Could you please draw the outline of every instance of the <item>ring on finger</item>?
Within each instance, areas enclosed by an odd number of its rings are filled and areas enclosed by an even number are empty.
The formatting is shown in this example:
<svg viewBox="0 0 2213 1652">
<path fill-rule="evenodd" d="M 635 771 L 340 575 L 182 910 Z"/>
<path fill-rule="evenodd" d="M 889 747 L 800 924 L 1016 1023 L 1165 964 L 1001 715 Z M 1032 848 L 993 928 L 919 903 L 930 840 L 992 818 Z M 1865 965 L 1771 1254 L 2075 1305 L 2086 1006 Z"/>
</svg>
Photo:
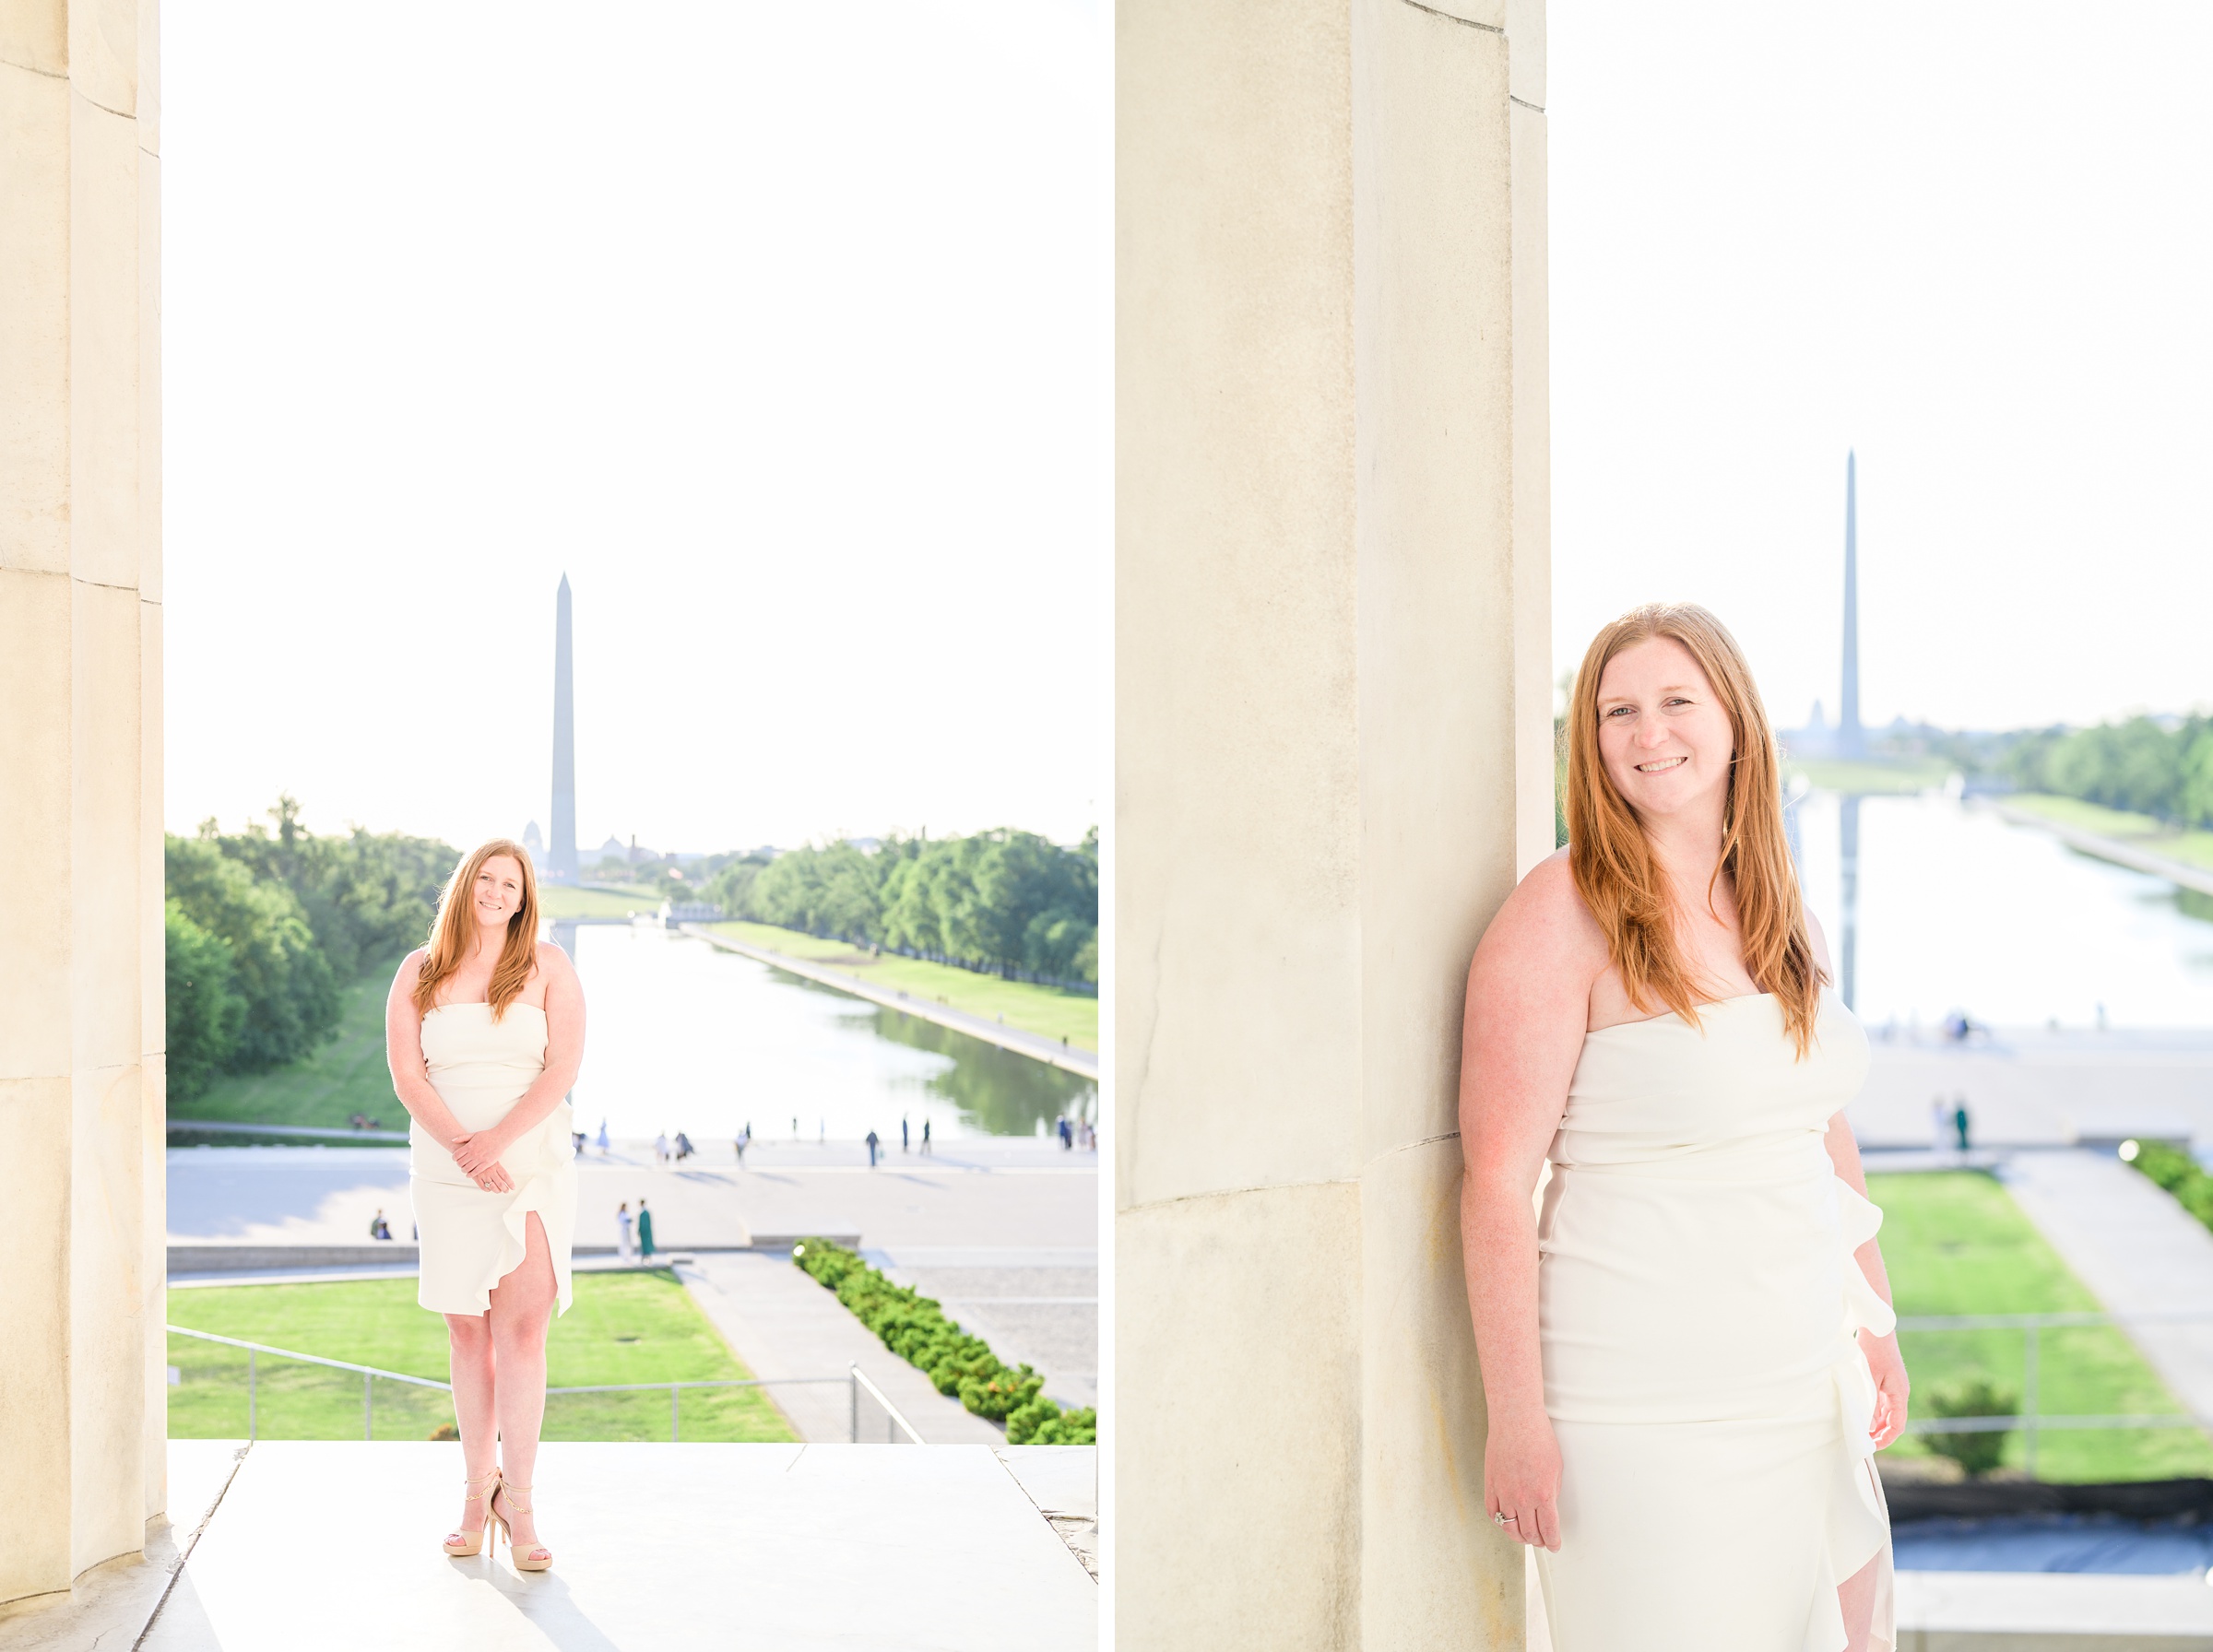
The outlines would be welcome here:
<svg viewBox="0 0 2213 1652">
<path fill-rule="evenodd" d="M 1518 1516 L 1507 1514 L 1502 1511 L 1494 1511 L 1492 1517 L 1495 1524 L 1501 1527 L 1517 1523 Z"/>
</svg>

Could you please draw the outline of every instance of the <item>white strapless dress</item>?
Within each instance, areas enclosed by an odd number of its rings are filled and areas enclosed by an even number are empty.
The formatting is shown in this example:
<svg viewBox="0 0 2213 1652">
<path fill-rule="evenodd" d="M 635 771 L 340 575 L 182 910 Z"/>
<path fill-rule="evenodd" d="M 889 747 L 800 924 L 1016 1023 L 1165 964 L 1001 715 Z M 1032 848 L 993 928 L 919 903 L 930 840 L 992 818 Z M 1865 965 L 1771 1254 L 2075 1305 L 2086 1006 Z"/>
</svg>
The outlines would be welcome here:
<svg viewBox="0 0 2213 1652">
<path fill-rule="evenodd" d="M 1562 1448 L 1561 1552 L 1535 1555 L 1556 1652 L 1840 1652 L 1847 1645 L 1836 1587 L 1880 1557 L 1873 1648 L 1894 1648 L 1888 1516 L 1867 1434 L 1876 1393 L 1855 1332 L 1887 1333 L 1896 1321 L 1852 1257 L 1880 1226 L 1881 1212 L 1837 1178 L 1822 1140 L 1828 1120 L 1858 1093 L 1869 1064 L 1866 1037 L 1852 1012 L 1825 994 L 1809 1057 L 1798 1061 L 1777 999 L 1762 994 L 1702 1006 L 1698 1029 L 1672 1015 L 1588 1034 L 1555 1142 L 1540 1224 L 1540 1320 L 1546 1406 Z"/>
<path fill-rule="evenodd" d="M 564 1101 L 501 1158 L 515 1188 L 498 1194 L 479 1188 L 418 1122 L 410 1127 L 410 1188 L 420 1237 L 420 1304 L 439 1313 L 467 1315 L 488 1311 L 491 1289 L 525 1259 L 527 1215 L 536 1210 L 546 1235 L 558 1284 L 558 1311 L 565 1312 L 572 1300 L 571 1255 L 577 1192 L 569 1104 Z M 517 1001 L 496 1021 L 488 1003 L 437 1005 L 422 1019 L 421 1042 L 429 1080 L 461 1126 L 472 1131 L 497 1124 L 544 1072 L 548 1023 L 543 1010 Z"/>
</svg>

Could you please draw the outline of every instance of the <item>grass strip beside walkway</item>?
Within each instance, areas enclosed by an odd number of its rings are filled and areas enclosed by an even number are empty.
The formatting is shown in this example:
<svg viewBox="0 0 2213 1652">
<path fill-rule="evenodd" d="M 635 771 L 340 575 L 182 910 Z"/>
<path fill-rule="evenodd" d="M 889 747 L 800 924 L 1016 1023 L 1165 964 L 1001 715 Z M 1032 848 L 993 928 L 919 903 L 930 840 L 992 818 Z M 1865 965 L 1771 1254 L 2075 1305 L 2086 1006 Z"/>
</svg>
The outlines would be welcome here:
<svg viewBox="0 0 2213 1652">
<path fill-rule="evenodd" d="M 875 956 L 848 943 L 762 924 L 731 920 L 702 926 L 754 946 L 849 974 L 858 979 L 988 1019 L 1000 1020 L 1008 1026 L 1095 1053 L 1097 1049 L 1097 998 L 1090 996 L 886 953 Z"/>
<path fill-rule="evenodd" d="M 2058 825 L 2127 844 L 2132 847 L 2192 866 L 2213 868 L 2213 831 L 2181 831 L 2151 816 L 2113 809 L 2075 798 L 2046 794 L 2017 793 L 1997 799 L 2006 807 L 2042 818 Z"/>
<path fill-rule="evenodd" d="M 1901 1317 L 2100 1311 L 2100 1304 L 2038 1233 L 1999 1182 L 1978 1173 L 1870 1175 L 1870 1196 L 1886 1214 L 1880 1238 Z M 2041 1333 L 2040 1413 L 2058 1415 L 2176 1414 L 2184 1410 L 2120 1328 L 2094 1327 L 2046 1329 Z M 2040 1432 L 2037 1476 L 2051 1481 L 2109 1481 L 2213 1474 L 2213 1446 L 2201 1432 L 2179 1429 Z M 1914 1388 L 1911 1409 L 1917 1418 L 1934 1414 L 1928 1402 L 1935 1390 L 1981 1377 L 2018 1398 L 2022 1395 L 2024 1335 L 2017 1329 L 1902 1333 L 1902 1347 Z M 2003 1464 L 2016 1469 L 2023 1466 L 2023 1440 L 2018 1431 L 2006 1434 Z M 1925 1456 L 1926 1447 L 1910 1434 L 1884 1453 L 1890 1457 Z"/>
<path fill-rule="evenodd" d="M 172 1290 L 168 1294 L 170 1324 L 442 1381 L 448 1377 L 447 1331 L 442 1316 L 419 1307 L 413 1280 L 389 1280 Z M 554 1320 L 548 1338 L 549 1386 L 745 1379 L 751 1377 L 672 1272 L 575 1276 L 573 1308 Z M 262 1438 L 361 1439 L 363 1382 L 358 1374 L 260 1356 L 256 1425 Z M 183 1379 L 169 1390 L 171 1438 L 244 1438 L 246 1432 L 246 1351 L 172 1335 L 168 1356 Z M 654 1442 L 670 1438 L 667 1392 L 550 1396 L 543 1431 L 546 1439 Z M 687 1390 L 680 1402 L 684 1441 L 789 1442 L 799 1437 L 761 1389 Z M 373 1385 L 376 1437 L 423 1440 L 452 1421 L 451 1397 L 442 1391 L 380 1380 Z"/>
<path fill-rule="evenodd" d="M 188 1102 L 171 1102 L 168 1116 L 173 1125 L 196 1119 L 345 1128 L 356 1112 L 381 1122 L 385 1129 L 405 1131 L 409 1121 L 391 1085 L 386 1058 L 384 1015 L 392 972 L 379 970 L 342 988 L 340 1019 L 335 1038 L 302 1059 L 263 1073 L 222 1075 L 204 1094 Z"/>
</svg>

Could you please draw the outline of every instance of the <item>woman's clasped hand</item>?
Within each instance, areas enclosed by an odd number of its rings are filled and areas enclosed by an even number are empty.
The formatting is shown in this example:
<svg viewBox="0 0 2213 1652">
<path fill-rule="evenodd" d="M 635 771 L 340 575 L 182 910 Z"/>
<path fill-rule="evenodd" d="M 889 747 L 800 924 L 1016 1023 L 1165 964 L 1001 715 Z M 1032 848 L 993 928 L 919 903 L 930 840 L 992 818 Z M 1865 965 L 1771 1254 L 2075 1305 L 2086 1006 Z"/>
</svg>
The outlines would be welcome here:
<svg viewBox="0 0 2213 1652">
<path fill-rule="evenodd" d="M 499 1159 L 509 1144 L 492 1128 L 458 1135 L 447 1146 L 457 1168 L 488 1192 L 512 1192 L 515 1185 Z"/>
</svg>

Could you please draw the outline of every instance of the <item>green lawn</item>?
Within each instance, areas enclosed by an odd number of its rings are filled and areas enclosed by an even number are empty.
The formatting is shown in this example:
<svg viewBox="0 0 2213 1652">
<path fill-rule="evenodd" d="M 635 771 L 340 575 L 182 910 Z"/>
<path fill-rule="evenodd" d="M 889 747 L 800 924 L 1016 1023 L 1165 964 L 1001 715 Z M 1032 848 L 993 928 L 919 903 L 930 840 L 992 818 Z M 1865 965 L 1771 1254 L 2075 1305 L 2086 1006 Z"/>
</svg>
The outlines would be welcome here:
<svg viewBox="0 0 2213 1652">
<path fill-rule="evenodd" d="M 189 1102 L 171 1102 L 168 1114 L 172 1124 L 205 1119 L 278 1125 L 346 1127 L 356 1111 L 380 1122 L 387 1129 L 405 1130 L 408 1119 L 392 1089 L 385 1056 L 384 1012 L 391 972 L 379 970 L 343 988 L 337 1036 L 305 1058 L 265 1073 L 219 1076 L 207 1092 Z"/>
<path fill-rule="evenodd" d="M 889 954 L 872 957 L 844 941 L 822 939 L 799 932 L 751 922 L 725 921 L 706 927 L 800 960 L 819 962 L 863 980 L 984 1017 L 1002 1019 L 1007 1025 L 1095 1052 L 1097 1046 L 1097 999 L 1093 997 Z"/>
<path fill-rule="evenodd" d="M 1787 767 L 1804 774 L 1816 787 L 1831 792 L 1864 794 L 1916 793 L 1943 785 L 1950 772 L 1949 764 L 1932 760 L 1846 761 L 1842 761 L 1793 759 Z"/>
<path fill-rule="evenodd" d="M 657 913 L 663 898 L 657 891 L 640 887 L 625 891 L 550 884 L 540 881 L 538 891 L 541 915 L 551 918 L 597 917 L 622 917 L 633 913 Z"/>
<path fill-rule="evenodd" d="M 179 1289 L 168 1292 L 170 1324 L 443 1381 L 449 1372 L 444 1318 L 417 1305 L 412 1280 Z M 745 1371 L 672 1273 L 577 1275 L 572 1309 L 554 1320 L 549 1339 L 549 1386 L 747 1378 Z M 256 1422 L 260 1437 L 292 1439 L 362 1438 L 362 1379 L 358 1374 L 260 1356 Z M 172 1438 L 243 1438 L 246 1433 L 246 1351 L 172 1334 L 169 1356 L 183 1381 L 170 1389 L 169 1433 Z M 664 1441 L 669 1438 L 669 1398 L 665 1391 L 631 1395 L 552 1396 L 549 1399 L 543 1437 L 558 1440 Z M 681 1437 L 687 1441 L 792 1441 L 798 1436 L 760 1389 L 688 1390 L 681 1400 Z M 423 1439 L 453 1420 L 448 1394 L 378 1380 L 374 1386 L 374 1431 L 378 1438 Z"/>
<path fill-rule="evenodd" d="M 2179 831 L 2153 817 L 2112 809 L 2076 798 L 2042 794 L 2014 794 L 2002 799 L 2008 806 L 2073 829 L 2126 842 L 2148 851 L 2196 866 L 2213 867 L 2213 831 Z"/>
<path fill-rule="evenodd" d="M 1886 1214 L 1880 1239 L 1901 1316 L 2097 1311 L 2100 1305 L 2044 1241 L 1995 1179 L 1975 1173 L 1871 1175 L 1870 1195 Z M 2174 1414 L 2184 1410 L 2122 1332 L 2110 1327 L 2043 1330 L 2040 1362 L 2040 1412 L 2051 1414 Z M 2039 1478 L 2057 1481 L 2101 1481 L 2213 1474 L 2213 1443 L 2197 1431 L 2175 1430 L 2041 1432 L 2039 1436 Z M 1933 1416 L 1925 1401 L 1935 1389 L 1980 1375 L 2018 1398 L 2022 1390 L 2024 1335 L 2014 1330 L 1904 1333 L 1901 1342 L 1913 1385 L 1913 1415 Z M 2022 1440 L 2018 1432 L 2007 1436 L 2005 1463 L 2022 1467 Z M 1923 1449 L 1909 1435 L 1888 1455 L 1921 1455 Z"/>
</svg>

